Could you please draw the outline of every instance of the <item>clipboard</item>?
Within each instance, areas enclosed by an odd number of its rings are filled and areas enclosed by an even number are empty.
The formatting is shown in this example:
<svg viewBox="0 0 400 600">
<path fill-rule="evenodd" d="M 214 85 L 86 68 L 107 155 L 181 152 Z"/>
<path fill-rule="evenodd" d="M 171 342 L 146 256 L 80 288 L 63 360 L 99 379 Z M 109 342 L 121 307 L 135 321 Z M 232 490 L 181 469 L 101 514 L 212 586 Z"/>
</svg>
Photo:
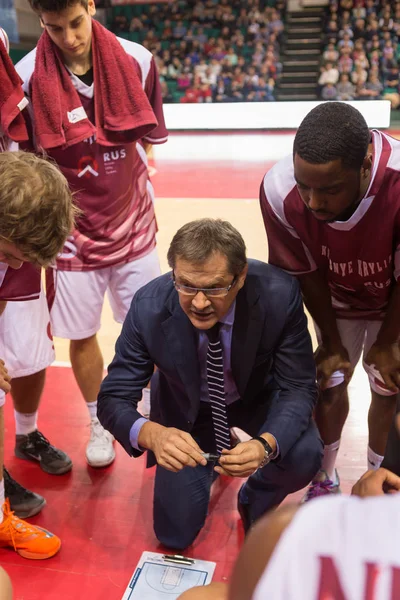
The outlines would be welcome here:
<svg viewBox="0 0 400 600">
<path fill-rule="evenodd" d="M 167 600 L 175 600 L 188 589 L 210 583 L 214 573 L 216 563 L 208 561 L 187 558 L 179 555 L 166 555 L 144 551 L 121 600 Z"/>
</svg>

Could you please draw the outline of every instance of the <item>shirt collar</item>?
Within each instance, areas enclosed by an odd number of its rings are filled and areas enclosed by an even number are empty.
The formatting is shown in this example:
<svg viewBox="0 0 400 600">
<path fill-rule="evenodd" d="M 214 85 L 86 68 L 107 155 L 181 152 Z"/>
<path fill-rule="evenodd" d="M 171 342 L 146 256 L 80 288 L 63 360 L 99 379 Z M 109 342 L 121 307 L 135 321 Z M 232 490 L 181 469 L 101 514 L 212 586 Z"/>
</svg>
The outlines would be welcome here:
<svg viewBox="0 0 400 600">
<path fill-rule="evenodd" d="M 236 303 L 236 299 L 235 299 L 230 308 L 228 312 L 220 319 L 220 323 L 224 324 L 225 325 L 232 326 L 234 322 Z"/>
</svg>

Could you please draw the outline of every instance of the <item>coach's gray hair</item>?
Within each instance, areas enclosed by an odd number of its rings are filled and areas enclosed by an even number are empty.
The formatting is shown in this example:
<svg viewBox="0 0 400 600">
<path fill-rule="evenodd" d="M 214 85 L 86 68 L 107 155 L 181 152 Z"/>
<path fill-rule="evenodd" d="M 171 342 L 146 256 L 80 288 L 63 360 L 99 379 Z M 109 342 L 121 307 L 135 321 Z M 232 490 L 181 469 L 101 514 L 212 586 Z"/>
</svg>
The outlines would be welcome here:
<svg viewBox="0 0 400 600">
<path fill-rule="evenodd" d="M 211 257 L 214 253 L 218 252 L 227 257 L 229 273 L 236 276 L 242 272 L 247 262 L 245 242 L 239 231 L 232 226 L 229 222 L 219 219 L 206 218 L 190 222 L 181 227 L 174 236 L 170 245 L 167 256 L 169 266 L 173 269 L 175 268 L 177 257 L 195 264 L 201 264 Z"/>
</svg>

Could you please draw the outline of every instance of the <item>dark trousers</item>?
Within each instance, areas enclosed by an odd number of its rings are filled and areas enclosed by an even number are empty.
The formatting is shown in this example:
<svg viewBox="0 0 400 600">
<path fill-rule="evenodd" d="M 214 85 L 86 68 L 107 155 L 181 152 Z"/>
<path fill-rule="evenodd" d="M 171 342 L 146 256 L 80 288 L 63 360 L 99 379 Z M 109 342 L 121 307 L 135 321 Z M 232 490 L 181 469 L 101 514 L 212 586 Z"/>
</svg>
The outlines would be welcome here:
<svg viewBox="0 0 400 600">
<path fill-rule="evenodd" d="M 213 463 L 205 467 L 199 466 L 195 468 L 187 467 L 175 474 L 157 465 L 156 469 L 154 496 L 154 529 L 156 536 L 161 543 L 170 548 L 182 550 L 192 543 L 204 525 L 207 516 L 211 485 L 214 478 Z M 239 492 L 239 501 L 244 504 L 249 504 L 252 522 L 269 510 L 279 505 L 287 495 L 305 487 L 312 479 L 320 467 L 324 448 L 315 425 L 312 420 L 307 429 L 284 458 L 270 463 L 250 476 Z"/>
</svg>

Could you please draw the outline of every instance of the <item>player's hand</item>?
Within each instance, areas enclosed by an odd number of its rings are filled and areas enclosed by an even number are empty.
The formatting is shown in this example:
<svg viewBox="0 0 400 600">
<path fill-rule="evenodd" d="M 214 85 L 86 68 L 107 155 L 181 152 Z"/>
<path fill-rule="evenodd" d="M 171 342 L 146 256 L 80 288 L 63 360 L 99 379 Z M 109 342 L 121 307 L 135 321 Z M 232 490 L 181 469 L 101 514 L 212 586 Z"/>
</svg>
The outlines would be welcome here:
<svg viewBox="0 0 400 600">
<path fill-rule="evenodd" d="M 389 488 L 391 493 L 400 491 L 400 477 L 388 470 L 380 467 L 377 471 L 367 471 L 353 487 L 351 493 L 360 497 L 377 496 L 385 494 L 385 488 Z"/>
<path fill-rule="evenodd" d="M 398 343 L 387 345 L 379 345 L 375 342 L 371 347 L 364 361 L 369 365 L 374 365 L 376 369 L 380 372 L 382 378 L 386 386 L 393 392 L 397 392 L 400 387 L 400 349 Z"/>
<path fill-rule="evenodd" d="M 0 389 L 7 393 L 10 392 L 11 388 L 10 381 L 11 383 L 11 378 L 8 372 L 4 362 L 1 358 L 0 361 Z"/>
<path fill-rule="evenodd" d="M 177 472 L 188 466 L 195 467 L 198 465 L 207 465 L 207 460 L 201 456 L 202 451 L 196 442 L 190 434 L 175 428 L 171 428 L 158 426 L 156 434 L 152 436 L 152 440 L 148 447 L 154 452 L 158 464 L 170 471 Z"/>
<path fill-rule="evenodd" d="M 233 477 L 248 477 L 256 470 L 259 468 L 265 456 L 265 452 L 261 443 L 255 440 L 248 440 L 250 441 L 238 443 L 232 450 L 223 450 L 219 463 L 215 468 L 215 471 L 222 475 L 225 475 Z"/>
<path fill-rule="evenodd" d="M 331 348 L 327 345 L 321 343 L 314 354 L 317 370 L 317 379 L 320 384 L 321 389 L 325 389 L 330 378 L 335 371 L 342 371 L 346 382 L 350 381 L 353 373 L 348 353 L 345 347 L 341 346 L 335 348 Z"/>
</svg>

